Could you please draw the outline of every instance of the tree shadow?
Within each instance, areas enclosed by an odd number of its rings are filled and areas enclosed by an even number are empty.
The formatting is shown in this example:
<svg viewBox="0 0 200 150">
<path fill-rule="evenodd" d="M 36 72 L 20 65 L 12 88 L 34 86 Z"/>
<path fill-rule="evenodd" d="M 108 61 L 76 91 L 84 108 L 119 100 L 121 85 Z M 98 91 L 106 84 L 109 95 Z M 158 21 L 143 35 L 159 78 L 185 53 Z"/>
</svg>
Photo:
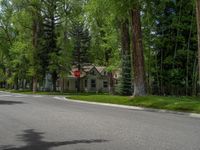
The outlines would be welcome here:
<svg viewBox="0 0 200 150">
<path fill-rule="evenodd" d="M 19 104 L 23 104 L 25 102 L 17 101 L 10 101 L 4 100 L 0 100 L 0 105 L 10 105 Z"/>
<path fill-rule="evenodd" d="M 43 136 L 41 135 L 45 134 L 40 132 L 35 132 L 35 130 L 31 129 L 29 130 L 25 130 L 23 135 L 18 135 L 18 139 L 25 142 L 26 144 L 25 146 L 17 147 L 10 145 L 8 145 L 0 147 L 1 150 L 49 150 L 50 148 L 62 146 L 68 145 L 83 144 L 99 143 L 108 142 L 107 140 L 99 139 L 89 139 L 91 140 L 84 139 L 80 140 L 64 141 L 60 142 L 56 141 L 57 142 L 51 142 L 43 141 Z"/>
</svg>

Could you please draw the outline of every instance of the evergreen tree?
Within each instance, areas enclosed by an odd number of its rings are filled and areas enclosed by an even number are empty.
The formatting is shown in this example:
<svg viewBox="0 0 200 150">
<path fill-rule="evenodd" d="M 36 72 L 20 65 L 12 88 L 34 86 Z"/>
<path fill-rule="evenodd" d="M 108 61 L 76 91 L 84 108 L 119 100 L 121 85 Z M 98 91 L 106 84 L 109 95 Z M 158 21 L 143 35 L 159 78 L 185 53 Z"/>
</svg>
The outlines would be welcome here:
<svg viewBox="0 0 200 150">
<path fill-rule="evenodd" d="M 159 85 L 159 90 L 161 94 L 185 94 L 187 95 L 192 93 L 192 87 L 196 87 L 192 84 L 196 81 L 195 72 L 193 76 L 193 74 L 196 70 L 194 66 L 196 66 L 196 46 L 197 46 L 195 37 L 196 33 L 194 14 L 194 7 L 193 3 L 186 0 L 177 1 L 173 1 L 173 0 L 165 2 L 157 0 L 154 4 L 155 4 L 155 10 L 153 15 L 156 16 L 155 21 L 156 28 L 155 35 L 156 40 L 152 46 L 157 51 L 155 51 L 157 63 L 155 66 L 157 66 L 156 70 L 158 75 L 156 80 L 156 73 L 155 76 L 156 85 Z M 160 9 L 157 9 L 158 5 Z"/>
<path fill-rule="evenodd" d="M 132 71 L 131 66 L 131 59 L 130 55 L 125 54 L 125 55 L 122 56 L 122 68 L 121 77 L 119 83 L 119 93 L 122 95 L 128 96 L 132 95 L 132 78 L 131 73 L 132 73 L 131 69 Z"/>
<path fill-rule="evenodd" d="M 75 24 L 73 28 L 71 34 L 74 42 L 73 59 L 73 64 L 77 66 L 78 70 L 81 71 L 82 66 L 84 63 L 88 63 L 90 62 L 89 58 L 88 51 L 90 47 L 90 37 L 88 29 L 87 29 L 82 25 L 84 24 Z M 77 89 L 79 93 L 80 90 L 80 79 L 78 77 Z"/>
<path fill-rule="evenodd" d="M 43 63 L 43 69 L 45 70 L 45 74 L 51 73 L 52 80 L 53 86 L 53 91 L 56 91 L 56 82 L 58 78 L 58 61 L 59 50 L 60 50 L 57 45 L 57 39 L 58 37 L 56 29 L 60 25 L 61 17 L 59 13 L 59 9 L 61 4 L 60 0 L 44 0 L 43 2 L 43 6 L 42 10 L 43 16 L 44 34 L 44 49 L 45 53 L 43 53 L 43 58 L 44 56 Z"/>
<path fill-rule="evenodd" d="M 87 29 L 82 25 L 84 24 L 75 24 L 72 30 L 71 35 L 73 39 L 74 46 L 73 57 L 73 64 L 74 64 L 80 67 L 81 65 L 81 64 L 85 63 L 89 63 L 88 51 L 90 47 L 90 37 L 88 29 Z"/>
</svg>

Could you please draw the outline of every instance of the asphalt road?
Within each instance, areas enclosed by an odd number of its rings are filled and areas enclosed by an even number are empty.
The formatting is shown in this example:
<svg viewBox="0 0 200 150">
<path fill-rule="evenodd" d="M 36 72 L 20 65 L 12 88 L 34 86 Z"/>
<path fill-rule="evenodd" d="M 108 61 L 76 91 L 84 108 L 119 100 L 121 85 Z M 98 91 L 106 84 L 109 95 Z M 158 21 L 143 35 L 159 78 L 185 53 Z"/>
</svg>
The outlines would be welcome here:
<svg viewBox="0 0 200 150">
<path fill-rule="evenodd" d="M 200 150 L 200 119 L 182 115 L 166 113 L 162 113 L 146 111 L 132 110 L 128 109 L 94 105 L 77 103 L 73 102 L 68 102 L 64 100 L 60 100 L 53 96 L 40 96 L 13 94 L 0 92 L 0 150 Z"/>
</svg>

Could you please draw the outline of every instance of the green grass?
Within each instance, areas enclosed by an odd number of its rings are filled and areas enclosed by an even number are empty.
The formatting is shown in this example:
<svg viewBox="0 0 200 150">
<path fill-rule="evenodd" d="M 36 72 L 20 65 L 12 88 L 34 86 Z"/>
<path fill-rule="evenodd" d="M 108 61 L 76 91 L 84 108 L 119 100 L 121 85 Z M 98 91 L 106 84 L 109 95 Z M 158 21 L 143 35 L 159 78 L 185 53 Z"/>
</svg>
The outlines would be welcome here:
<svg viewBox="0 0 200 150">
<path fill-rule="evenodd" d="M 43 91 L 33 93 L 31 90 L 15 90 L 11 89 L 13 90 L 5 89 L 0 89 L 0 91 L 5 91 L 13 93 L 29 94 L 46 95 L 61 95 L 62 93 L 58 92 L 41 92 Z M 67 93 L 63 93 L 63 94 L 64 95 L 69 95 Z"/>
<path fill-rule="evenodd" d="M 52 92 L 38 91 L 34 93 L 30 90 L 18 90 L 10 89 L 0 88 L 0 91 L 10 92 L 13 93 L 28 94 L 44 95 L 91 95 L 91 94 L 95 95 L 97 93 L 83 93 L 69 92 L 62 92 L 64 93 L 60 92 Z M 105 93 L 102 93 L 102 95 L 105 95 Z"/>
<path fill-rule="evenodd" d="M 172 97 L 156 96 L 136 97 L 134 98 L 122 96 L 102 95 L 72 95 L 68 97 L 68 98 L 76 100 L 80 100 L 94 102 L 107 103 L 116 104 L 133 106 L 137 106 L 149 108 L 162 109 L 177 111 L 187 112 L 191 112 L 200 113 L 200 97 Z"/>
</svg>

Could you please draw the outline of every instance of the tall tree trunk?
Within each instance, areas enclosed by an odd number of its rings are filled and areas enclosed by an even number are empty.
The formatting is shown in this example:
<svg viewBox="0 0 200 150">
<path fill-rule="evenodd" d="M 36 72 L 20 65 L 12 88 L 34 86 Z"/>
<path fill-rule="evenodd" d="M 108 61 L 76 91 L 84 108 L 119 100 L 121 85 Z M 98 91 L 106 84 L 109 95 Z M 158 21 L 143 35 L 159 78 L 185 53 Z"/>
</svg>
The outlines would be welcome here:
<svg viewBox="0 0 200 150">
<path fill-rule="evenodd" d="M 200 0 L 196 0 L 196 15 L 197 23 L 197 27 L 198 33 L 197 31 L 198 37 L 198 64 L 199 70 L 198 68 L 199 72 L 199 79 L 198 84 L 199 88 L 200 89 Z M 200 90 L 199 90 L 198 92 L 200 95 Z"/>
<path fill-rule="evenodd" d="M 198 62 L 197 58 L 195 58 L 193 66 L 192 80 L 192 96 L 196 96 L 197 94 L 197 84 L 198 78 L 197 80 L 198 77 L 197 76 L 198 72 L 197 74 L 198 70 L 198 67 L 197 60 Z"/>
<path fill-rule="evenodd" d="M 33 35 L 32 42 L 33 46 L 33 50 L 36 51 L 37 47 L 37 32 L 38 28 L 37 30 L 37 24 L 35 19 L 34 18 L 32 25 L 32 35 L 33 33 L 32 37 Z M 37 81 L 36 72 L 35 70 L 33 77 L 32 91 L 35 92 L 37 91 Z M 33 54 L 33 58 L 35 58 L 34 55 L 35 55 L 35 51 Z M 36 61 L 35 59 L 34 61 Z"/>
<path fill-rule="evenodd" d="M 32 90 L 34 94 L 37 90 L 37 78 L 35 77 L 33 77 L 32 86 L 33 87 Z"/>
<path fill-rule="evenodd" d="M 114 84 L 113 73 L 111 71 L 108 75 L 109 81 L 109 92 L 110 94 L 114 94 Z"/>
<path fill-rule="evenodd" d="M 134 81 L 134 92 L 133 96 L 144 96 L 147 94 L 146 91 L 145 71 L 144 64 L 144 57 L 143 50 L 142 35 L 141 24 L 140 15 L 140 11 L 138 7 L 136 7 L 131 10 L 132 28 L 132 37 L 133 49 L 132 53 L 133 57 Z"/>
<path fill-rule="evenodd" d="M 53 86 L 53 92 L 56 92 L 57 91 L 56 86 L 57 79 L 58 79 L 56 71 L 55 70 L 52 74 L 52 78 Z"/>
<path fill-rule="evenodd" d="M 122 55 L 130 55 L 130 42 L 129 27 L 129 22 L 127 18 L 125 21 L 122 21 L 121 26 L 121 39 L 122 51 Z"/>
<path fill-rule="evenodd" d="M 190 55 L 189 57 L 190 48 L 190 44 L 192 33 L 192 29 L 193 21 L 192 22 L 191 20 L 190 32 L 189 33 L 187 45 L 187 55 L 186 70 L 186 94 L 184 95 L 188 96 L 186 95 L 191 95 L 192 94 L 191 91 L 192 88 L 190 88 L 189 83 L 189 74 L 190 76 L 189 71 L 189 67 L 190 57 L 189 59 Z M 192 20 L 193 20 L 193 16 L 192 15 Z"/>
<path fill-rule="evenodd" d="M 18 76 L 15 80 L 14 88 L 15 90 L 19 90 L 19 83 Z"/>
<path fill-rule="evenodd" d="M 65 78 L 63 76 L 62 81 L 62 82 L 61 85 L 62 83 L 61 93 L 64 93 L 65 89 Z"/>
<path fill-rule="evenodd" d="M 121 80 L 122 87 L 120 89 L 120 93 L 123 95 L 127 95 L 127 96 L 132 94 L 132 90 L 131 75 L 131 65 L 130 48 L 130 42 L 129 25 L 129 21 L 128 19 L 121 21 L 121 45 L 122 49 L 121 53 L 122 57 L 121 60 L 122 58 L 122 82 Z"/>
</svg>

